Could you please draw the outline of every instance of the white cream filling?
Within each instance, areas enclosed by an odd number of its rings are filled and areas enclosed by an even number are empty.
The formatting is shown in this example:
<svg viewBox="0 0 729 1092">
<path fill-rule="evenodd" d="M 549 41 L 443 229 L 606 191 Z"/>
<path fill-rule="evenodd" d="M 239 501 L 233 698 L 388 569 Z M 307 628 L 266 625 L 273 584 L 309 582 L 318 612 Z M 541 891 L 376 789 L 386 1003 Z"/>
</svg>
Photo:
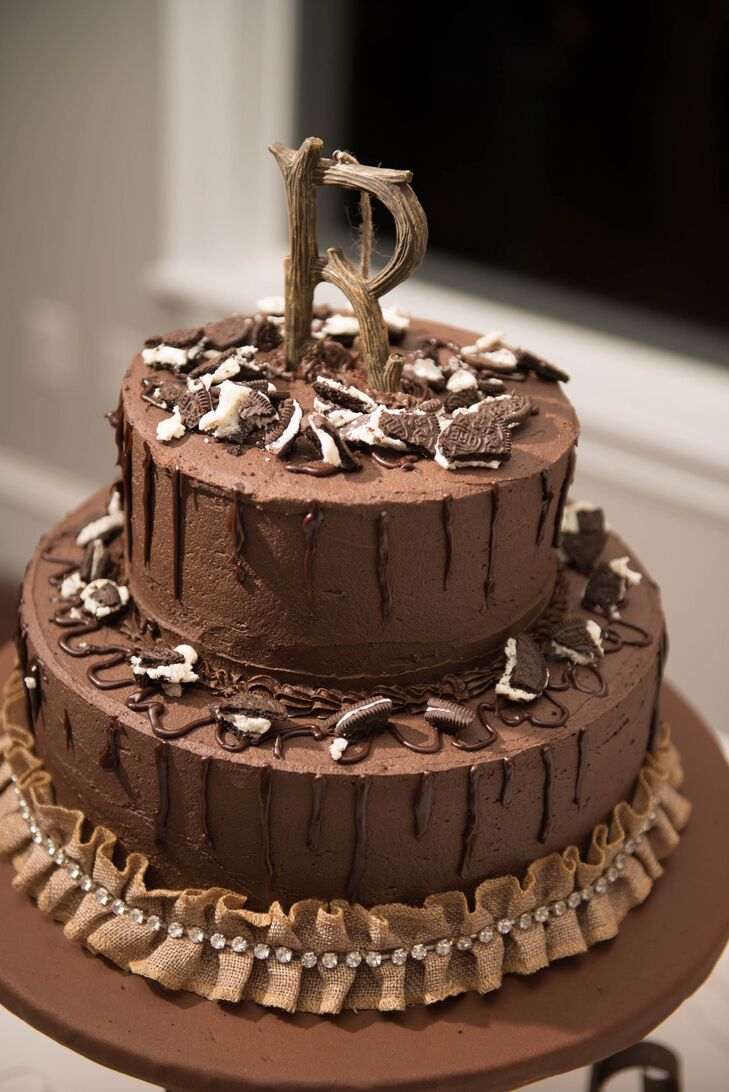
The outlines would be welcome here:
<svg viewBox="0 0 729 1092">
<path fill-rule="evenodd" d="M 340 761 L 348 745 L 348 740 L 342 737 L 334 738 L 329 745 L 329 751 L 331 756 L 334 761 Z"/>
<path fill-rule="evenodd" d="M 609 568 L 624 581 L 627 586 L 636 586 L 641 582 L 642 574 L 634 571 L 629 568 L 630 558 L 626 556 L 609 561 Z"/>
<path fill-rule="evenodd" d="M 498 469 L 502 463 L 498 460 L 485 461 L 481 460 L 455 460 L 449 461 L 436 445 L 435 461 L 446 470 L 454 471 L 460 469 L 478 467 L 493 469 Z"/>
<path fill-rule="evenodd" d="M 413 377 L 423 381 L 429 385 L 434 386 L 442 386 L 445 378 L 443 372 L 436 362 L 431 357 L 425 357 L 421 358 L 417 358 L 411 362 L 406 363 L 403 369 L 403 373 L 408 377 Z"/>
<path fill-rule="evenodd" d="M 124 521 L 124 512 L 119 492 L 115 489 L 111 495 L 107 509 L 107 514 L 87 524 L 77 535 L 76 544 L 80 546 L 85 546 L 90 542 L 123 527 Z"/>
<path fill-rule="evenodd" d="M 24 676 L 24 682 L 27 689 L 32 690 L 37 689 L 37 681 L 35 677 L 31 676 Z"/>
<path fill-rule="evenodd" d="M 85 611 L 97 618 L 104 618 L 121 610 L 129 602 L 129 593 L 127 587 L 114 585 L 119 595 L 120 603 L 114 606 L 109 606 L 96 602 L 93 597 L 95 592 L 107 584 L 114 584 L 114 582 L 101 577 L 86 585 L 80 593 Z"/>
<path fill-rule="evenodd" d="M 273 316 L 283 316 L 285 312 L 285 299 L 281 296 L 272 295 L 260 298 L 256 302 L 256 310 L 264 315 Z"/>
<path fill-rule="evenodd" d="M 359 331 L 359 323 L 357 318 L 353 315 L 335 313 L 327 318 L 321 328 L 321 333 L 323 337 L 350 337 L 358 335 Z"/>
<path fill-rule="evenodd" d="M 344 407 L 338 406 L 317 396 L 314 402 L 314 407 L 315 411 L 325 416 L 332 425 L 339 429 L 363 416 L 363 414 Z"/>
<path fill-rule="evenodd" d="M 379 446 L 391 448 L 398 450 L 407 450 L 407 445 L 399 439 L 385 435 L 379 425 L 379 420 L 384 412 L 398 414 L 398 410 L 389 410 L 384 406 L 379 406 L 373 413 L 364 415 L 361 422 L 348 429 L 347 434 L 347 439 L 353 442 L 359 442 L 371 446 Z"/>
<path fill-rule="evenodd" d="M 163 343 L 152 348 L 146 348 L 142 350 L 142 357 L 145 364 L 169 367 L 176 369 L 182 368 L 190 361 L 196 358 L 206 343 L 204 338 L 199 342 L 187 349 L 173 347 Z"/>
<path fill-rule="evenodd" d="M 395 304 L 391 306 L 382 308 L 382 315 L 389 330 L 395 333 L 403 333 L 410 327 L 411 315 Z"/>
<path fill-rule="evenodd" d="M 175 647 L 174 651 L 180 653 L 184 658 L 184 662 L 172 664 L 163 664 L 151 667 L 143 667 L 140 656 L 130 656 L 130 662 L 133 673 L 137 676 L 142 676 L 154 681 L 162 681 L 165 692 L 170 696 L 180 697 L 182 690 L 182 685 L 198 681 L 198 676 L 192 669 L 197 662 L 198 656 L 194 648 L 184 643 Z"/>
<path fill-rule="evenodd" d="M 61 598 L 70 599 L 76 597 L 85 586 L 85 583 L 80 574 L 80 571 L 77 570 L 65 578 L 62 583 L 60 591 Z"/>
<path fill-rule="evenodd" d="M 478 354 L 490 351 L 502 342 L 505 335 L 502 331 L 491 331 L 479 337 L 473 345 L 464 346 L 461 351 L 469 354 Z"/>
<path fill-rule="evenodd" d="M 320 446 L 322 460 L 329 465 L 337 467 L 341 466 L 341 455 L 336 443 L 332 437 L 324 430 L 311 425 L 316 436 Z"/>
<path fill-rule="evenodd" d="M 303 413 L 302 408 L 298 401 L 294 399 L 294 406 L 291 418 L 288 424 L 279 438 L 265 445 L 267 450 L 272 453 L 277 455 L 285 449 L 298 433 L 300 429 Z"/>
<path fill-rule="evenodd" d="M 584 666 L 590 664 L 596 659 L 603 659 L 602 632 L 600 626 L 593 620 L 588 620 L 585 625 L 588 636 L 595 648 L 595 652 L 591 654 L 581 653 L 574 649 L 564 645 L 552 639 L 552 649 L 557 656 L 567 659 L 578 665 Z"/>
<path fill-rule="evenodd" d="M 478 384 L 477 377 L 466 369 L 462 368 L 453 371 L 447 381 L 446 385 L 447 391 L 456 392 L 477 388 Z"/>
<path fill-rule="evenodd" d="M 248 386 L 234 383 L 229 380 L 224 380 L 220 387 L 220 396 L 218 406 L 204 415 L 198 425 L 199 431 L 212 432 L 216 438 L 223 439 L 235 434 L 239 427 L 239 410 L 241 406 L 253 393 Z"/>
<path fill-rule="evenodd" d="M 222 717 L 224 721 L 232 726 L 234 730 L 243 734 L 261 736 L 265 734 L 271 727 L 271 721 L 264 717 L 249 716 L 242 713 L 221 713 Z"/>
<path fill-rule="evenodd" d="M 156 437 L 159 442 L 169 442 L 174 439 L 181 438 L 185 433 L 186 429 L 180 414 L 179 406 L 175 406 L 172 415 L 159 421 L 156 428 Z"/>
</svg>

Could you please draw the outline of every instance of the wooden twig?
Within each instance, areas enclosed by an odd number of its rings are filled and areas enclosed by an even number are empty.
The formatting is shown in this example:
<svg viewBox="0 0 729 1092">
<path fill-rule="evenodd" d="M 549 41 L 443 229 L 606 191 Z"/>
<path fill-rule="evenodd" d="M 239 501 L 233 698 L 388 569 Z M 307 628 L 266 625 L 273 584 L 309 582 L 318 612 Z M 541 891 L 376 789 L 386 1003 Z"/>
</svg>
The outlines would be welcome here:
<svg viewBox="0 0 729 1092">
<path fill-rule="evenodd" d="M 321 157 L 322 140 L 308 137 L 297 151 L 276 143 L 270 146 L 285 179 L 289 216 L 290 254 L 286 261 L 286 357 L 293 366 L 297 366 L 309 340 L 314 288 L 320 279 L 337 286 L 348 299 L 358 320 L 360 343 L 371 386 L 375 389 L 390 389 L 385 384 L 394 382 L 397 368 L 391 365 L 388 370 L 389 338 L 378 299 L 408 277 L 421 263 L 427 244 L 427 223 L 423 209 L 410 186 L 411 172 L 366 166 L 340 154 L 328 159 Z M 340 185 L 374 196 L 384 204 L 393 217 L 396 230 L 396 244 L 391 258 L 379 273 L 369 277 L 369 254 L 365 257 L 363 245 L 363 271 L 357 272 L 340 248 L 328 248 L 326 259 L 319 256 L 316 241 L 316 203 L 315 188 L 317 184 Z"/>
<path fill-rule="evenodd" d="M 383 385 L 381 389 L 384 391 L 399 391 L 401 388 L 401 378 L 405 360 L 404 356 L 399 353 L 393 353 L 388 358 L 383 370 Z"/>
</svg>

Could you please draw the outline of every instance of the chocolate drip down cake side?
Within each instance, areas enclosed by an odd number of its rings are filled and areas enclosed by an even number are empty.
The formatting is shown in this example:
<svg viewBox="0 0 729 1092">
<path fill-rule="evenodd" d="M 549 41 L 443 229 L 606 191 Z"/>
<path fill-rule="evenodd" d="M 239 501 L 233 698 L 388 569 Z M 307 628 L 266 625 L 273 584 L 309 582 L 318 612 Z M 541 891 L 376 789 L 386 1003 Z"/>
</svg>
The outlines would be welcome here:
<svg viewBox="0 0 729 1092">
<path fill-rule="evenodd" d="M 428 231 L 407 172 L 365 167 L 343 152 L 324 158 L 320 141 L 309 139 L 296 151 L 272 146 L 285 181 L 291 231 L 285 298 L 260 300 L 256 311 L 147 339 L 124 378 L 114 424 L 119 477 L 46 535 L 29 565 L 21 596 L 18 674 L 7 684 L 0 846 L 13 859 L 20 886 L 77 941 L 139 975 L 216 1000 L 251 999 L 293 1011 L 334 1012 L 346 1007 L 392 1009 L 499 986 L 506 973 L 531 973 L 630 927 L 629 910 L 645 900 L 688 815 L 678 756 L 657 708 L 666 644 L 658 590 L 596 505 L 569 497 L 579 429 L 560 368 L 497 332 L 463 331 L 379 303 L 421 260 Z M 316 187 L 329 183 L 360 190 L 364 214 L 373 195 L 394 215 L 397 239 L 393 257 L 379 273 L 355 267 L 337 250 L 318 253 L 315 236 Z M 313 304 L 314 286 L 321 279 L 338 286 L 352 303 L 352 312 Z"/>
</svg>

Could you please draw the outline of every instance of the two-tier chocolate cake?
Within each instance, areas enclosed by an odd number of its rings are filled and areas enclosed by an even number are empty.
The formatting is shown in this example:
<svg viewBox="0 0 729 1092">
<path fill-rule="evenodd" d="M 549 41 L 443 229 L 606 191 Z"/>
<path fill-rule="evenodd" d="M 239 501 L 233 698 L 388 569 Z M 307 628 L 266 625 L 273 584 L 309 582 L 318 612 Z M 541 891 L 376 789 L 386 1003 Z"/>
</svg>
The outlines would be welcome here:
<svg viewBox="0 0 729 1092">
<path fill-rule="evenodd" d="M 41 542 L 25 577 L 20 613 L 19 676 L 9 687 L 0 815 L 0 847 L 15 860 L 18 883 L 77 940 L 138 974 L 215 999 L 251 999 L 292 1010 L 389 1009 L 499 986 L 503 972 L 528 973 L 613 935 L 631 907 L 645 899 L 689 812 L 679 793 L 680 765 L 657 710 L 666 639 L 658 592 L 642 566 L 593 505 L 568 500 L 579 429 L 559 368 L 496 333 L 467 332 L 380 308 L 376 298 L 419 262 L 425 243 L 424 219 L 404 173 L 362 167 L 345 154 L 323 160 L 319 141 L 307 141 L 297 153 L 274 147 L 287 184 L 292 238 L 285 300 L 261 300 L 256 312 L 150 338 L 129 367 L 114 414 L 120 479 L 69 516 Z M 393 212 L 399 235 L 393 259 L 378 276 L 356 273 L 337 250 L 320 259 L 314 242 L 313 187 L 335 183 L 373 193 Z M 323 278 L 346 290 L 353 313 L 312 306 L 314 284 Z"/>
</svg>

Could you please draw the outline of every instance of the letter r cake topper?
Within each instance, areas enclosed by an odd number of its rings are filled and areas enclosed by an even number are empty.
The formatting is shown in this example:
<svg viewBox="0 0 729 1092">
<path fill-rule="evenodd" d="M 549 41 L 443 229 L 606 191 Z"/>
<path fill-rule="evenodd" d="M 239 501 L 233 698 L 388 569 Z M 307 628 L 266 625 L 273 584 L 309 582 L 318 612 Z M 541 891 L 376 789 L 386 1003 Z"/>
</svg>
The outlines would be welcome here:
<svg viewBox="0 0 729 1092">
<path fill-rule="evenodd" d="M 348 299 L 359 322 L 359 337 L 371 387 L 378 390 L 398 389 L 402 358 L 389 358 L 389 337 L 378 298 L 405 280 L 421 263 L 427 244 L 427 223 L 424 211 L 410 185 L 412 172 L 361 165 L 344 153 L 335 153 L 331 159 L 322 157 L 323 141 L 311 136 L 295 151 L 278 143 L 269 146 L 284 176 L 288 208 L 290 253 L 285 260 L 285 351 L 288 362 L 297 366 L 310 340 L 315 285 L 323 280 L 338 287 Z M 339 185 L 377 197 L 392 215 L 397 230 L 394 253 L 382 270 L 371 276 L 356 270 L 340 248 L 328 248 L 326 257 L 319 254 L 316 236 L 317 185 Z"/>
</svg>

